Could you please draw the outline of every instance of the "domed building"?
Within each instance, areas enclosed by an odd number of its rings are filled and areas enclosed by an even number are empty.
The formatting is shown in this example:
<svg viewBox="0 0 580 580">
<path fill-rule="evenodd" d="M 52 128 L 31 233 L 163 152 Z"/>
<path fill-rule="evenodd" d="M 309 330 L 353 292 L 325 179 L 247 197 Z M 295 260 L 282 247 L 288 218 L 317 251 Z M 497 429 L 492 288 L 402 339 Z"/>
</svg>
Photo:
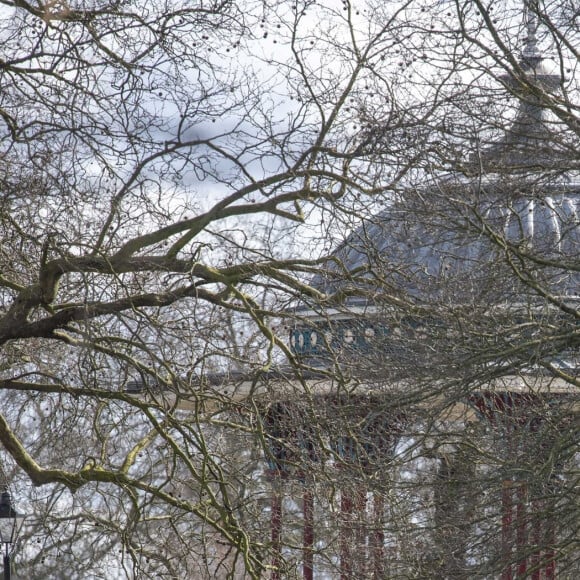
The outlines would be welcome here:
<svg viewBox="0 0 580 580">
<path fill-rule="evenodd" d="M 573 170 L 578 143 L 564 132 L 558 119 L 546 105 L 546 96 L 558 89 L 561 78 L 549 71 L 535 41 L 535 24 L 531 22 L 520 64 L 524 76 L 505 80 L 506 87 L 518 98 L 519 110 L 503 137 L 483 145 L 454 173 L 439 177 L 423 187 L 407 191 L 381 212 L 359 225 L 333 253 L 325 270 L 312 279 L 312 286 L 329 298 L 322 307 L 298 306 L 289 342 L 308 384 L 309 401 L 282 396 L 264 412 L 263 421 L 271 442 L 268 460 L 276 492 L 272 506 L 272 545 L 280 551 L 284 532 L 283 499 L 300 481 L 304 492 L 298 520 L 303 529 L 303 578 L 314 578 L 317 535 L 315 511 L 325 526 L 332 517 L 338 520 L 335 552 L 339 578 L 393 578 L 398 540 L 389 532 L 388 485 L 379 484 L 397 454 L 421 447 L 414 465 L 434 464 L 430 490 L 416 486 L 433 501 L 416 519 L 433 517 L 431 577 L 451 578 L 470 577 L 468 571 L 490 569 L 477 577 L 493 578 L 499 569 L 503 580 L 519 577 L 556 578 L 558 558 L 554 490 L 560 484 L 578 401 L 580 270 L 580 176 Z M 315 503 L 310 469 L 324 463 L 337 472 L 338 504 L 326 499 Z M 476 471 L 487 478 L 488 488 L 473 489 Z M 483 547 L 481 538 L 495 536 L 497 541 Z M 313 428 L 312 409 L 320 426 Z M 470 445 L 482 447 L 472 456 Z M 479 465 L 485 455 L 490 465 Z M 470 439 L 459 440 L 468 430 Z"/>
<path fill-rule="evenodd" d="M 324 323 L 308 324 L 322 317 L 306 308 L 298 308 L 307 323 L 292 330 L 291 344 L 297 355 L 316 365 L 325 365 L 323 353 L 340 345 L 365 347 L 373 337 L 391 334 L 393 329 L 369 329 L 349 314 L 374 311 L 382 305 L 399 306 L 403 300 L 418 308 L 432 306 L 443 300 L 460 305 L 480 300 L 483 294 L 490 303 L 540 303 L 549 298 L 574 301 L 580 298 L 580 273 L 577 266 L 580 253 L 580 173 L 576 170 L 578 141 L 542 102 L 540 91 L 557 92 L 561 78 L 549 71 L 537 47 L 532 24 L 520 64 L 530 84 L 506 77 L 504 82 L 518 98 L 519 107 L 514 120 L 501 139 L 482 145 L 457 172 L 429 179 L 432 183 L 421 188 L 407 190 L 384 211 L 362 223 L 333 253 L 325 272 L 315 277 L 312 284 L 316 289 L 333 297 L 340 305 L 342 324 L 337 325 L 337 333 L 328 333 Z M 521 275 L 505 259 L 508 254 L 523 260 Z"/>
</svg>

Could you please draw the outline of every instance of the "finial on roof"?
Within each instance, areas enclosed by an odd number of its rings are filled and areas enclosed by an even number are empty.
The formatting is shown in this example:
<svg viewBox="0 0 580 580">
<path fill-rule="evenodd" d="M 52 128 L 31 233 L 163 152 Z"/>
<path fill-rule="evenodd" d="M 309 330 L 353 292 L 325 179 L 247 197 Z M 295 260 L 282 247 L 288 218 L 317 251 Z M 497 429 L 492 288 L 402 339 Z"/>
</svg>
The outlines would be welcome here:
<svg viewBox="0 0 580 580">
<path fill-rule="evenodd" d="M 526 36 L 523 44 L 520 64 L 528 77 L 531 80 L 544 90 L 553 91 L 558 88 L 561 80 L 559 75 L 551 71 L 545 56 L 540 50 L 538 44 L 537 32 L 539 27 L 539 21 L 538 12 L 532 7 L 537 5 L 534 0 L 524 0 L 523 11 L 523 23 L 526 29 Z M 516 79 L 515 84 L 520 84 Z M 509 84 L 513 84 L 511 80 Z"/>
<path fill-rule="evenodd" d="M 529 2 L 525 2 L 524 9 L 524 20 L 527 30 L 527 35 L 522 54 L 525 63 L 532 67 L 539 61 L 543 59 L 538 47 L 536 34 L 538 27 L 537 15 L 530 9 Z"/>
</svg>

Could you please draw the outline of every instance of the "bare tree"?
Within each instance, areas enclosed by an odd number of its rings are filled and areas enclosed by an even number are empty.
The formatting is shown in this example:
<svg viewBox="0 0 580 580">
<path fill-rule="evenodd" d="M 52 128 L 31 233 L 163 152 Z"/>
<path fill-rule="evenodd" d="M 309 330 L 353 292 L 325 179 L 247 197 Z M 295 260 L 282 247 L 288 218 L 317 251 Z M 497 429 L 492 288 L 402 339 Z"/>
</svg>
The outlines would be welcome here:
<svg viewBox="0 0 580 580">
<path fill-rule="evenodd" d="M 547 511 L 577 515 L 574 469 L 577 321 L 578 244 L 577 204 L 545 200 L 578 195 L 558 180 L 578 170 L 577 50 L 578 20 L 574 7 L 562 1 L 546 7 L 531 1 L 522 6 L 411 0 L 398 3 L 174 2 L 1 3 L 0 117 L 2 413 L 0 419 L 3 464 L 14 488 L 34 485 L 25 508 L 34 513 L 21 564 L 28 577 L 119 577 L 284 577 L 322 575 L 333 577 L 493 577 L 511 570 L 577 570 L 571 515 L 559 533 L 532 523 Z M 529 246 L 524 212 L 544 203 L 564 227 L 557 243 L 538 234 Z M 554 47 L 554 71 L 539 69 L 541 46 Z M 517 432 L 515 450 L 493 447 L 507 433 Z M 543 395 L 558 392 L 558 406 Z M 516 524 L 501 525 L 507 513 Z"/>
<path fill-rule="evenodd" d="M 579 234 L 577 87 L 573 72 L 578 60 L 569 40 L 578 34 L 577 24 L 559 24 L 564 5 L 489 6 L 475 3 L 404 7 L 417 19 L 398 39 L 399 67 L 416 91 L 411 98 L 378 107 L 366 94 L 358 95 L 357 108 L 362 127 L 359 146 L 374 163 L 369 173 L 379 179 L 402 160 L 408 169 L 400 183 L 390 183 L 387 207 L 365 219 L 352 207 L 358 226 L 344 237 L 312 285 L 336 300 L 321 304 L 306 297 L 290 341 L 308 371 L 304 378 L 314 396 L 304 408 L 289 397 L 272 408 L 277 420 L 268 421 L 276 478 L 301 480 L 303 471 L 321 473 L 312 488 L 321 506 L 328 505 L 328 485 L 333 489 L 326 517 L 339 513 L 335 532 L 321 531 L 324 553 L 318 555 L 310 534 L 304 540 L 304 577 L 313 578 L 309 552 L 332 577 L 554 578 L 575 576 L 578 569 L 578 548 L 572 521 L 577 518 L 577 350 Z M 281 543 L 283 506 L 273 503 L 273 527 Z M 380 83 L 385 79 L 378 66 L 368 73 Z M 554 49 L 555 60 L 547 59 L 540 46 Z M 311 509 L 304 499 L 304 529 Z M 390 125 L 394 115 L 405 120 L 403 125 Z"/>
</svg>

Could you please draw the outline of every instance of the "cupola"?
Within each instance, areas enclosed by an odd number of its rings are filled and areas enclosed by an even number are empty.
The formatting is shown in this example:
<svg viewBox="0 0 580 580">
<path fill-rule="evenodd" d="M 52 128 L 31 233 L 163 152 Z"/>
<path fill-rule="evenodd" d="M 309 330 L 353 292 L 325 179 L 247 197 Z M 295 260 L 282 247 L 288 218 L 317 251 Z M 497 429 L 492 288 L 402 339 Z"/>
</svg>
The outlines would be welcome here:
<svg viewBox="0 0 580 580">
<path fill-rule="evenodd" d="M 499 140 L 484 144 L 471 154 L 468 165 L 463 171 L 438 178 L 421 190 L 414 190 L 394 201 L 383 211 L 360 224 L 332 254 L 325 272 L 313 277 L 312 286 L 329 296 L 328 309 L 316 312 L 305 305 L 297 309 L 297 323 L 291 331 L 291 348 L 299 359 L 310 365 L 324 367 L 339 360 L 355 360 L 374 352 L 378 362 L 383 352 L 401 351 L 401 365 L 414 364 L 404 356 L 404 336 L 411 334 L 417 339 L 425 323 L 438 324 L 437 320 L 429 318 L 432 305 L 457 304 L 466 308 L 483 300 L 500 306 L 562 300 L 576 303 L 580 294 L 580 183 L 571 160 L 578 143 L 563 128 L 564 124 L 558 117 L 558 92 L 561 80 L 557 74 L 552 73 L 538 47 L 535 18 L 527 18 L 527 36 L 518 66 L 512 76 L 502 78 L 506 88 L 518 101 L 517 113 Z M 538 279 L 522 280 L 506 256 L 516 256 L 530 265 L 529 275 Z M 403 312 L 398 324 L 393 325 L 393 315 L 384 323 L 380 313 L 386 309 Z"/>
</svg>

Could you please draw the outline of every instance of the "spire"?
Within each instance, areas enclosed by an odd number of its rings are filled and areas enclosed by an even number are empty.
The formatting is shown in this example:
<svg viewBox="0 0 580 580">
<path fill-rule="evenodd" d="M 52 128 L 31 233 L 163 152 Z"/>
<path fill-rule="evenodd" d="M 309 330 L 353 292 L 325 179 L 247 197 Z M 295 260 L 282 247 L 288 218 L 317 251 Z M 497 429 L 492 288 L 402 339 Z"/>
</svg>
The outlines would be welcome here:
<svg viewBox="0 0 580 580">
<path fill-rule="evenodd" d="M 542 93 L 553 93 L 559 87 L 561 79 L 559 75 L 551 73 L 545 63 L 545 58 L 539 48 L 537 34 L 539 24 L 537 14 L 531 9 L 529 0 L 524 3 L 523 22 L 526 32 L 519 62 L 523 76 L 516 71 L 501 78 L 505 84 L 519 100 L 517 113 L 512 125 L 506 130 L 502 139 L 491 144 L 482 151 L 471 158 L 471 165 L 479 168 L 486 172 L 494 172 L 503 171 L 520 173 L 539 168 L 553 168 L 561 165 L 562 157 L 555 149 L 557 141 L 553 129 L 553 125 L 548 118 L 548 111 L 545 105 Z"/>
<path fill-rule="evenodd" d="M 537 14 L 530 7 L 529 0 L 524 3 L 523 23 L 526 30 L 526 36 L 521 54 L 520 65 L 530 79 L 531 80 L 540 84 L 543 89 L 555 89 L 559 86 L 560 80 L 560 76 L 549 72 L 544 62 L 546 60 L 539 48 L 538 44 L 537 33 L 539 25 Z M 517 79 L 511 78 L 506 78 L 507 84 L 512 87 L 517 84 Z"/>
<path fill-rule="evenodd" d="M 522 51 L 522 64 L 526 64 L 533 68 L 533 64 L 540 62 L 543 58 L 539 50 L 537 43 L 537 38 L 536 34 L 538 26 L 537 15 L 531 11 L 527 2 L 526 1 L 524 8 L 524 21 L 527 31 L 527 35 L 524 47 Z"/>
</svg>

